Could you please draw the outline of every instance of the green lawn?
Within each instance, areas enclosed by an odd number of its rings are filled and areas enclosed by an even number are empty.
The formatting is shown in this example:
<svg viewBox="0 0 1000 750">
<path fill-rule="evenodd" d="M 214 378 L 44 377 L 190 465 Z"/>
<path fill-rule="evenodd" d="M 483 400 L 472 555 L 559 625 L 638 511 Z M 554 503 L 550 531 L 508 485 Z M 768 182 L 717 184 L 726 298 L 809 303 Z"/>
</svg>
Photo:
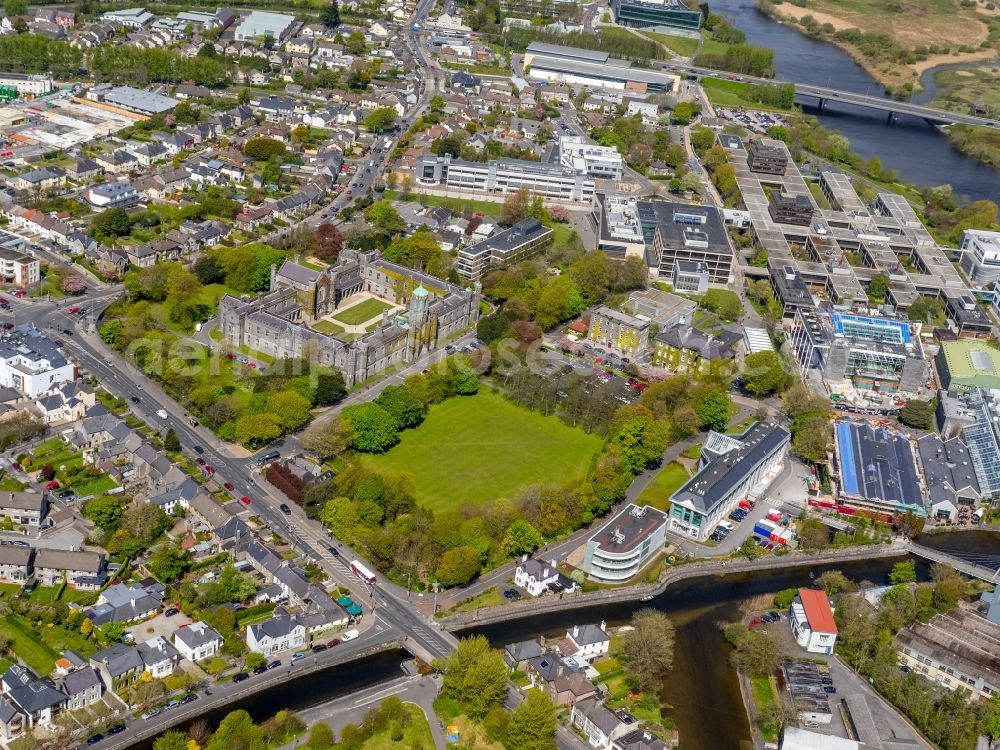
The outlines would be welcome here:
<svg viewBox="0 0 1000 750">
<path fill-rule="evenodd" d="M 648 505 L 666 512 L 669 508 L 669 498 L 690 476 L 686 468 L 677 462 L 671 462 L 662 468 L 642 492 L 636 502 L 640 505 Z"/>
<path fill-rule="evenodd" d="M 311 325 L 312 329 L 318 332 L 326 334 L 336 334 L 343 333 L 345 329 L 331 321 L 325 320 L 320 320 Z"/>
<path fill-rule="evenodd" d="M 482 200 L 464 199 L 433 195 L 420 195 L 420 202 L 428 206 L 443 207 L 456 212 L 468 213 L 479 212 L 492 217 L 497 217 L 502 207 L 502 203 Z M 386 190 L 384 194 L 385 199 L 399 199 L 399 192 Z"/>
<path fill-rule="evenodd" d="M 332 316 L 336 320 L 346 325 L 359 325 L 368 321 L 380 315 L 384 310 L 391 309 L 392 305 L 381 300 L 373 298 L 369 298 L 340 312 Z"/>
<path fill-rule="evenodd" d="M 385 454 L 363 457 L 366 464 L 381 472 L 407 472 L 413 477 L 418 502 L 435 511 L 451 509 L 465 502 L 480 504 L 514 496 L 519 488 L 538 483 L 562 483 L 583 475 L 601 446 L 601 438 L 567 426 L 554 416 L 546 417 L 519 407 L 494 393 L 481 393 L 475 396 L 453 398 L 432 408 L 422 426 L 402 433 L 400 444 Z"/>
<path fill-rule="evenodd" d="M 39 445 L 32 453 L 33 458 L 31 468 L 35 470 L 49 463 L 57 469 L 64 464 L 68 471 L 82 466 L 83 462 L 81 454 L 74 452 L 59 438 L 53 438 Z"/>
<path fill-rule="evenodd" d="M 742 106 L 750 109 L 762 111 L 788 111 L 781 108 L 755 102 L 749 99 L 744 99 L 742 95 L 751 84 L 732 80 L 706 77 L 702 79 L 701 84 L 713 106 L 736 107 Z M 706 41 L 703 52 L 711 42 Z M 710 44 L 719 44 L 714 42 Z"/>
<path fill-rule="evenodd" d="M 643 31 L 642 34 L 652 40 L 660 43 L 677 54 L 684 57 L 690 57 L 694 54 L 698 44 L 699 39 L 683 36 L 677 36 L 654 32 Z"/>
<path fill-rule="evenodd" d="M 89 478 L 79 482 L 72 482 L 68 484 L 76 492 L 79 497 L 84 497 L 106 493 L 110 490 L 115 488 L 119 485 L 109 476 L 104 474 L 97 477 Z"/>
<path fill-rule="evenodd" d="M 0 620 L 5 635 L 11 639 L 13 652 L 26 664 L 40 675 L 46 675 L 53 669 L 55 660 L 59 657 L 59 653 L 40 640 L 36 634 L 17 615 L 10 615 Z"/>
<path fill-rule="evenodd" d="M 391 738 L 391 727 L 375 734 L 361 745 L 361 750 L 395 750 L 399 748 L 433 748 L 435 744 L 428 722 L 422 710 L 417 705 L 406 703 L 404 707 L 410 719 L 407 726 L 403 730 L 403 739 L 395 742 Z"/>
<path fill-rule="evenodd" d="M 764 677 L 750 676 L 750 682 L 754 701 L 759 717 L 767 707 L 775 702 L 776 698 L 773 680 L 770 676 Z M 778 738 L 777 728 L 772 723 L 760 721 L 759 726 L 765 742 L 776 742 Z"/>
</svg>

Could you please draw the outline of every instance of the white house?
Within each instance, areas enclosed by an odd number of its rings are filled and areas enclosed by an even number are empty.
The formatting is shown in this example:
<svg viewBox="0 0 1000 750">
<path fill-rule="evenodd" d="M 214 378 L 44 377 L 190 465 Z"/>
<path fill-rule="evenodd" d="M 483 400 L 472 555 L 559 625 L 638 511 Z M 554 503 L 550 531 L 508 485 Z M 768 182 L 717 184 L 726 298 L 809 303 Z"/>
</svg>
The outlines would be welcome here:
<svg viewBox="0 0 1000 750">
<path fill-rule="evenodd" d="M 631 730 L 632 725 L 625 722 L 595 698 L 590 697 L 573 704 L 571 712 L 571 721 L 574 726 L 578 727 L 586 737 L 589 745 L 600 750 L 613 750 L 613 742 Z"/>
<path fill-rule="evenodd" d="M 250 650 L 268 656 L 288 650 L 303 647 L 306 642 L 306 628 L 297 618 L 291 617 L 282 610 L 278 610 L 279 614 L 266 621 L 248 627 L 246 633 L 246 642 Z"/>
<path fill-rule="evenodd" d="M 181 656 L 190 661 L 195 662 L 212 657 L 218 653 L 223 643 L 223 638 L 217 631 L 202 621 L 198 621 L 176 630 L 173 635 L 174 644 Z"/>
<path fill-rule="evenodd" d="M 575 590 L 575 582 L 558 572 L 554 565 L 532 558 L 525 558 L 518 565 L 515 571 L 514 582 L 517 586 L 523 588 L 532 596 L 538 596 L 550 590 L 558 592 Z"/>
<path fill-rule="evenodd" d="M 833 652 L 838 631 L 833 615 L 833 611 L 826 593 L 820 590 L 802 588 L 792 603 L 789 620 L 792 631 L 798 645 L 810 652 L 829 654 Z"/>
<path fill-rule="evenodd" d="M 567 639 L 574 651 L 569 655 L 582 658 L 591 663 L 599 657 L 609 654 L 610 638 L 605 630 L 605 623 L 601 621 L 600 625 L 591 624 L 575 625 L 567 631 Z"/>
<path fill-rule="evenodd" d="M 137 649 L 142 660 L 146 671 L 154 678 L 161 678 L 171 675 L 179 664 L 180 658 L 179 651 L 171 643 L 161 636 L 156 636 L 143 643 L 138 645 Z"/>
<path fill-rule="evenodd" d="M 63 356 L 54 342 L 41 335 L 26 335 L 13 338 L 0 347 L 0 385 L 15 388 L 30 398 L 34 399 L 47 392 L 55 385 L 73 380 L 75 375 L 75 366 Z"/>
</svg>

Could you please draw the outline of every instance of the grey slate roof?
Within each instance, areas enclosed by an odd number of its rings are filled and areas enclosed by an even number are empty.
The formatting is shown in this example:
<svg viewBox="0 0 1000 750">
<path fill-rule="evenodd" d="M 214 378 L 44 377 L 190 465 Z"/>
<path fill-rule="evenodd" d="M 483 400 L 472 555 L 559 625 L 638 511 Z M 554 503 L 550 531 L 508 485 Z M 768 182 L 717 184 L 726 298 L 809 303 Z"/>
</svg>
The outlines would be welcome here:
<svg viewBox="0 0 1000 750">
<path fill-rule="evenodd" d="M 15 665 L 9 668 L 3 677 L 4 684 L 8 686 L 7 697 L 13 704 L 27 714 L 32 714 L 50 707 L 58 705 L 66 701 L 66 695 L 56 689 L 48 680 L 40 678 L 28 668 Z"/>
<path fill-rule="evenodd" d="M 113 678 L 123 675 L 133 670 L 141 670 L 145 667 L 136 647 L 119 643 L 105 650 L 95 653 L 91 660 L 105 665 L 109 674 Z"/>
<path fill-rule="evenodd" d="M 590 645 L 609 641 L 610 639 L 606 632 L 598 625 L 592 624 L 586 624 L 581 626 L 577 626 L 569 630 L 568 634 L 578 646 Z"/>
<path fill-rule="evenodd" d="M 192 650 L 217 640 L 221 640 L 222 636 L 214 629 L 205 623 L 200 621 L 191 624 L 186 627 L 175 630 L 173 634 L 174 641 L 179 641 Z"/>
<path fill-rule="evenodd" d="M 72 696 L 86 691 L 100 683 L 100 679 L 95 669 L 90 667 L 71 672 L 64 677 L 62 681 L 62 686 L 67 695 Z"/>
</svg>

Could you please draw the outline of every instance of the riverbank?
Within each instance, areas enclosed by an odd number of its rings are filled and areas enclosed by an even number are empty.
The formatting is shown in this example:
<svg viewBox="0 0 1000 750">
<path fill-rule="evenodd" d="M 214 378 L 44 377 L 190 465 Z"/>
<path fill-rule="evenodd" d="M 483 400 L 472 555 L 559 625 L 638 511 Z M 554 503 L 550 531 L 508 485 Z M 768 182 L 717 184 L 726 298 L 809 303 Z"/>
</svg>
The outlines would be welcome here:
<svg viewBox="0 0 1000 750">
<path fill-rule="evenodd" d="M 455 631 L 523 618 L 542 612 L 567 611 L 617 603 L 630 603 L 648 601 L 663 594 L 672 586 L 686 580 L 703 577 L 855 562 L 905 556 L 907 551 L 905 546 L 894 544 L 862 546 L 815 552 L 793 552 L 780 556 L 770 555 L 752 560 L 739 558 L 682 564 L 667 569 L 656 583 L 583 593 L 564 594 L 527 599 L 455 614 L 437 620 L 445 630 Z"/>
<path fill-rule="evenodd" d="M 757 0 L 757 6 L 761 12 L 810 38 L 833 44 L 848 55 L 891 94 L 905 97 L 921 90 L 921 74 L 944 64 L 967 64 L 997 60 L 1000 55 L 989 43 L 991 21 L 970 8 L 961 7 L 949 8 L 947 3 L 936 4 L 922 13 L 908 12 L 896 14 L 890 5 L 873 3 L 863 0 L 845 3 L 816 0 L 786 5 L 780 0 Z M 881 33 L 874 34 L 865 30 L 877 27 Z"/>
</svg>

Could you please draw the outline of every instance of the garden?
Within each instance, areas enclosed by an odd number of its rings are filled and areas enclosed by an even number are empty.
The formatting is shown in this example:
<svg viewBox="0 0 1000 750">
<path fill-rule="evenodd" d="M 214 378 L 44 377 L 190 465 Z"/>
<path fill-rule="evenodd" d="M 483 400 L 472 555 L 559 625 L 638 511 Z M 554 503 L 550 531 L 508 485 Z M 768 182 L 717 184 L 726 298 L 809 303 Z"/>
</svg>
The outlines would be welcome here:
<svg viewBox="0 0 1000 750">
<path fill-rule="evenodd" d="M 117 487 L 117 483 L 109 476 L 93 466 L 86 465 L 81 454 L 73 450 L 57 436 L 46 441 L 35 448 L 29 456 L 20 456 L 19 459 L 27 471 L 39 471 L 41 479 L 47 481 L 53 478 L 57 479 L 62 489 L 72 489 L 80 498 L 105 493 Z"/>
</svg>

